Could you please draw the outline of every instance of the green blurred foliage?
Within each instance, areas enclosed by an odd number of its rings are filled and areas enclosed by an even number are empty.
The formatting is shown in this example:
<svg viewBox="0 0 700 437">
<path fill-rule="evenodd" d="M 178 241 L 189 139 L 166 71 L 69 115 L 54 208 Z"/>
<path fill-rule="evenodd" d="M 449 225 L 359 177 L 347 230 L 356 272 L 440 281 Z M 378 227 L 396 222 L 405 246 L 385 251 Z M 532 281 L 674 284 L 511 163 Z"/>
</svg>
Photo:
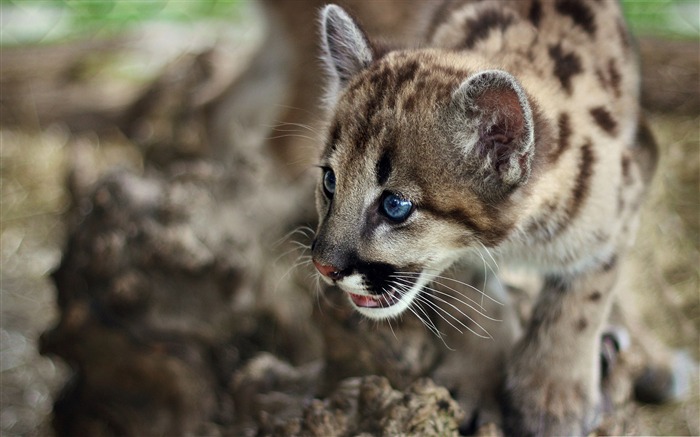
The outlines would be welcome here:
<svg viewBox="0 0 700 437">
<path fill-rule="evenodd" d="M 76 24 L 87 26 L 114 26 L 121 27 L 134 23 L 151 20 L 186 21 L 204 18 L 234 18 L 241 1 L 223 0 L 157 0 L 139 1 L 105 0 L 94 1 L 90 0 L 60 0 L 56 3 L 72 12 Z"/>
<path fill-rule="evenodd" d="M 668 37 L 686 37 L 697 38 L 700 34 L 700 1 L 696 0 L 622 0 L 622 4 L 627 20 L 636 34 L 651 34 Z"/>
<path fill-rule="evenodd" d="M 224 20 L 233 23 L 242 16 L 241 11 L 245 3 L 258 0 L 0 0 L 3 18 L 2 23 L 6 30 L 2 32 L 3 44 L 14 44 L 47 42 L 89 35 L 113 35 L 136 25 L 153 21 L 188 22 L 205 19 Z M 699 38 L 700 32 L 700 0 L 621 0 L 629 22 L 637 34 L 653 34 L 662 36 Z M 13 28 L 13 12 L 17 16 L 23 14 L 21 22 L 22 29 Z M 42 25 L 49 30 L 42 33 Z M 26 29 L 33 25 L 35 29 Z"/>
<path fill-rule="evenodd" d="M 223 20 L 233 23 L 240 19 L 242 7 L 249 0 L 0 0 L 0 7 L 3 15 L 2 24 L 4 28 L 2 32 L 3 44 L 14 44 L 51 42 L 85 36 L 98 36 L 113 35 L 140 24 L 153 21 L 186 23 L 198 20 Z"/>
</svg>

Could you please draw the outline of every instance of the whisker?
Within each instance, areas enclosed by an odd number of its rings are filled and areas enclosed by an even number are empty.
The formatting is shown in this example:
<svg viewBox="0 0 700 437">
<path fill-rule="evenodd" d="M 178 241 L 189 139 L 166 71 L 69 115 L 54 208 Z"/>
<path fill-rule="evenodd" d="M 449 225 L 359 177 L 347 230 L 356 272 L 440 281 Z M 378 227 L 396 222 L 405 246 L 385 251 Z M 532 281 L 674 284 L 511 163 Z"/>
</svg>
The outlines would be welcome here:
<svg viewBox="0 0 700 437">
<path fill-rule="evenodd" d="M 310 250 L 311 249 L 311 245 L 309 244 L 305 244 L 301 242 L 293 240 L 289 243 L 297 247 L 302 249 L 306 249 Z"/>
<path fill-rule="evenodd" d="M 493 262 L 496 267 L 497 271 L 498 270 L 500 269 L 495 259 L 489 250 L 482 242 L 478 241 L 481 246 L 486 252 L 489 256 L 490 258 Z M 492 273 L 496 274 L 492 269 Z"/>
<path fill-rule="evenodd" d="M 429 286 L 424 286 L 424 288 L 435 293 L 451 298 L 473 310 L 479 315 L 484 317 L 490 320 L 499 322 L 503 320 L 493 318 L 485 314 L 485 308 L 479 306 L 478 308 L 473 306 L 467 302 L 460 299 L 452 294 L 445 292 Z M 478 304 L 472 299 L 457 290 L 436 281 L 436 284 L 446 288 L 451 291 L 461 296 L 478 306 Z M 399 276 L 394 276 L 407 283 L 406 278 L 402 278 Z"/>
<path fill-rule="evenodd" d="M 395 339 L 398 340 L 397 336 L 396 335 L 391 324 L 391 320 L 389 319 L 387 319 L 387 322 L 392 333 Z M 382 288 L 382 292 L 385 293 L 387 293 L 387 290 L 384 288 Z"/>
<path fill-rule="evenodd" d="M 444 342 L 442 335 L 443 335 L 425 311 L 420 305 L 416 305 L 420 311 L 425 317 L 424 319 L 415 311 L 409 306 L 408 308 L 430 331 Z M 401 296 L 403 298 L 405 294 L 410 289 L 406 286 L 398 283 L 394 281 L 391 281 L 393 287 Z"/>
<path fill-rule="evenodd" d="M 307 109 L 284 104 L 275 104 L 274 106 L 281 108 L 287 109 L 291 109 L 296 111 L 303 112 L 314 117 L 318 115 L 314 112 Z"/>
<path fill-rule="evenodd" d="M 431 287 L 424 287 L 432 292 L 451 298 L 475 311 L 477 314 L 489 320 L 497 322 L 501 322 L 504 320 L 493 318 L 473 307 L 469 304 L 461 300 L 455 296 L 449 293 L 444 292 Z"/>
<path fill-rule="evenodd" d="M 268 141 L 271 140 L 292 137 L 305 139 L 311 141 L 317 141 L 317 139 L 305 135 L 297 134 L 284 134 L 282 135 L 267 137 L 264 139 Z"/>
<path fill-rule="evenodd" d="M 482 286 L 482 290 L 484 291 L 481 296 L 481 304 L 483 308 L 483 301 L 486 288 L 488 279 L 488 266 L 485 258 L 481 252 L 478 248 L 473 248 L 477 253 L 481 259 L 483 264 L 484 274 L 484 281 Z"/>
<path fill-rule="evenodd" d="M 303 251 L 307 250 L 307 248 L 302 246 L 303 247 L 296 246 L 285 251 L 279 255 L 274 259 L 273 264 L 277 264 L 280 260 L 291 253 L 293 253 L 297 251 L 302 250 L 303 255 Z"/>
<path fill-rule="evenodd" d="M 451 282 L 465 286 L 481 294 L 485 295 L 486 298 L 499 305 L 504 305 L 503 303 L 497 300 L 490 296 L 482 290 L 480 290 L 472 285 L 468 283 L 458 280 L 457 279 L 439 275 L 440 274 L 429 273 L 427 270 L 422 273 L 418 272 L 399 272 L 402 274 L 411 274 L 417 276 L 424 274 L 430 276 L 430 281 L 435 281 L 435 279 L 445 280 Z M 444 283 L 440 283 L 440 285 L 447 287 Z M 475 304 L 476 302 L 472 300 Z"/>
<path fill-rule="evenodd" d="M 441 318 L 453 328 L 461 334 L 464 332 L 457 327 L 440 313 L 444 311 L 434 303 L 422 296 L 417 296 L 416 299 L 417 301 L 422 302 L 431 307 L 435 310 L 437 315 Z M 449 313 L 445 312 L 448 315 L 455 320 L 459 322 L 456 318 Z"/>
<path fill-rule="evenodd" d="M 407 309 L 416 316 L 426 328 L 433 333 L 436 337 L 440 339 L 443 344 L 447 349 L 451 351 L 455 351 L 455 349 L 451 348 L 446 342 L 443 336 L 445 334 L 440 331 L 422 306 L 420 301 L 418 301 L 415 306 L 425 317 L 425 319 L 418 314 L 410 305 Z M 394 288 L 399 294 L 403 296 L 410 288 L 407 287 L 393 281 L 392 282 Z"/>
<path fill-rule="evenodd" d="M 432 278 L 431 281 L 441 286 L 446 288 L 451 291 L 458 294 L 474 304 L 480 307 L 485 312 L 485 308 L 474 300 L 465 294 L 447 285 L 440 282 L 434 278 Z M 412 279 L 415 277 L 409 276 L 404 276 L 396 274 L 391 276 L 403 279 Z M 479 292 L 483 297 L 484 293 L 479 290 Z"/>
<path fill-rule="evenodd" d="M 311 265 L 311 255 L 306 255 L 305 257 L 302 253 L 294 262 L 278 280 L 274 288 L 274 293 L 276 293 L 279 287 L 282 282 L 290 273 L 296 269 L 305 265 Z"/>
<path fill-rule="evenodd" d="M 477 249 L 479 248 L 475 248 L 485 264 L 485 276 L 487 276 L 486 266 L 493 274 L 500 287 L 502 287 L 499 276 L 494 270 L 489 263 L 487 263 L 484 257 L 481 253 L 481 251 Z M 482 244 L 484 243 L 479 242 L 496 266 L 497 269 L 499 269 L 498 265 L 488 249 Z M 485 278 L 484 283 L 484 289 L 486 289 L 487 278 Z"/>
<path fill-rule="evenodd" d="M 484 309 L 483 305 L 480 305 L 473 299 L 461 292 L 452 288 L 446 284 L 442 282 L 442 280 L 451 282 L 468 287 L 469 289 L 473 290 L 497 304 L 502 305 L 504 304 L 502 303 L 488 295 L 488 294 L 468 283 L 452 278 L 431 273 L 425 272 L 421 273 L 417 272 L 398 272 L 394 277 L 400 277 L 401 274 L 406 279 L 411 279 L 418 277 L 422 274 L 426 275 L 430 281 L 435 283 L 459 294 L 468 300 Z"/>
<path fill-rule="evenodd" d="M 460 333 L 464 332 L 456 327 L 443 316 L 439 313 L 444 313 L 465 329 L 480 338 L 493 338 L 486 329 L 473 319 L 457 309 L 460 313 L 470 321 L 476 325 L 479 329 L 485 333 L 485 335 L 478 332 L 473 329 L 463 322 L 463 321 L 456 317 L 444 308 L 434 302 L 432 302 L 424 297 L 420 297 L 427 303 L 433 307 L 438 315 Z M 445 301 L 435 296 L 431 297 L 445 303 Z"/>
<path fill-rule="evenodd" d="M 482 338 L 492 338 L 486 329 L 463 311 L 453 304 L 438 296 L 433 295 L 433 298 L 453 308 L 463 316 L 473 323 L 480 329 L 488 335 L 484 336 L 476 332 L 470 327 L 443 308 L 433 302 L 425 302 L 432 305 L 437 310 L 442 311 L 466 329 L 470 331 L 474 334 Z M 430 287 L 424 287 L 428 290 L 436 293 L 440 293 L 452 297 L 475 311 L 480 315 L 492 321 L 500 321 L 489 317 L 480 312 L 467 303 L 460 301 L 455 297 L 443 292 L 441 292 Z M 438 313 L 447 323 L 454 327 L 452 324 Z M 426 299 L 419 295 L 418 294 L 417 299 Z M 461 334 L 463 332 L 455 327 Z"/>
<path fill-rule="evenodd" d="M 298 127 L 306 130 L 311 132 L 315 134 L 320 134 L 317 130 L 311 126 L 306 124 L 293 122 L 279 122 L 275 124 L 270 124 L 264 125 L 264 127 L 273 129 L 277 129 L 281 127 Z"/>
<path fill-rule="evenodd" d="M 302 234 L 306 239 L 314 235 L 315 231 L 311 228 L 307 226 L 300 226 L 293 229 L 273 243 L 272 244 L 273 248 L 278 246 L 293 236 L 297 234 Z"/>
</svg>

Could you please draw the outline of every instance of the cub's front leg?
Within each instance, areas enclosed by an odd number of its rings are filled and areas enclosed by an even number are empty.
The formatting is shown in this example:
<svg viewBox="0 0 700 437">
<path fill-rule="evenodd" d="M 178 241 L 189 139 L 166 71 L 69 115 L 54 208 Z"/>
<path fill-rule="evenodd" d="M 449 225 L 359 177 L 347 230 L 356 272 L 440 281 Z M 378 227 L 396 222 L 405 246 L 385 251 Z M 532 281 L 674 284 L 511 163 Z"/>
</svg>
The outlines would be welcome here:
<svg viewBox="0 0 700 437">
<path fill-rule="evenodd" d="M 504 424 L 507 435 L 587 435 L 597 424 L 600 419 L 600 364 L 599 360 L 600 336 L 609 311 L 617 269 L 614 257 L 611 261 L 588 273 L 574 276 L 548 277 L 534 309 L 531 320 L 524 336 L 514 349 L 507 368 L 504 398 Z"/>
</svg>

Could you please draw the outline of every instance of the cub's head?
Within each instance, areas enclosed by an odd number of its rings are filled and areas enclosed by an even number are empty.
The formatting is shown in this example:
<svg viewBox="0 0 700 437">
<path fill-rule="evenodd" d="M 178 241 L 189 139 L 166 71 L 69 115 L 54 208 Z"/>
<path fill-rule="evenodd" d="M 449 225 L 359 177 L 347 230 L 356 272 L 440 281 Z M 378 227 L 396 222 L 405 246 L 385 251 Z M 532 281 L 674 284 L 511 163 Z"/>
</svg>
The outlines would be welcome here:
<svg viewBox="0 0 700 437">
<path fill-rule="evenodd" d="M 326 145 L 321 157 L 317 201 L 320 222 L 312 248 L 313 262 L 324 279 L 344 290 L 358 311 L 369 317 L 378 319 L 396 316 L 406 310 L 431 280 L 472 247 L 495 247 L 505 239 L 513 225 L 512 202 L 530 177 L 534 146 L 532 114 L 525 92 L 512 75 L 500 70 L 481 70 L 454 53 L 436 50 L 383 51 L 373 45 L 362 30 L 344 10 L 331 4 L 321 11 L 323 55 L 330 77 L 327 102 L 331 112 Z"/>
</svg>

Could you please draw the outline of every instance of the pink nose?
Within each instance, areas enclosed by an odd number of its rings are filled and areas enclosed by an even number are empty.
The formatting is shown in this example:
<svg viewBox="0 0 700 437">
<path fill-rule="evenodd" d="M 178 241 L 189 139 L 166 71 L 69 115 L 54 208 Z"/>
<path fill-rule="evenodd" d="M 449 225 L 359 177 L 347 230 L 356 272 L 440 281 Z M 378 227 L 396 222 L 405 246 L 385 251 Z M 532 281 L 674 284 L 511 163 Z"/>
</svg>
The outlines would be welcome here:
<svg viewBox="0 0 700 437">
<path fill-rule="evenodd" d="M 313 262 L 318 271 L 323 275 L 331 279 L 335 280 L 339 279 L 341 275 L 339 271 L 336 267 L 329 265 L 324 265 L 314 260 Z"/>
</svg>

